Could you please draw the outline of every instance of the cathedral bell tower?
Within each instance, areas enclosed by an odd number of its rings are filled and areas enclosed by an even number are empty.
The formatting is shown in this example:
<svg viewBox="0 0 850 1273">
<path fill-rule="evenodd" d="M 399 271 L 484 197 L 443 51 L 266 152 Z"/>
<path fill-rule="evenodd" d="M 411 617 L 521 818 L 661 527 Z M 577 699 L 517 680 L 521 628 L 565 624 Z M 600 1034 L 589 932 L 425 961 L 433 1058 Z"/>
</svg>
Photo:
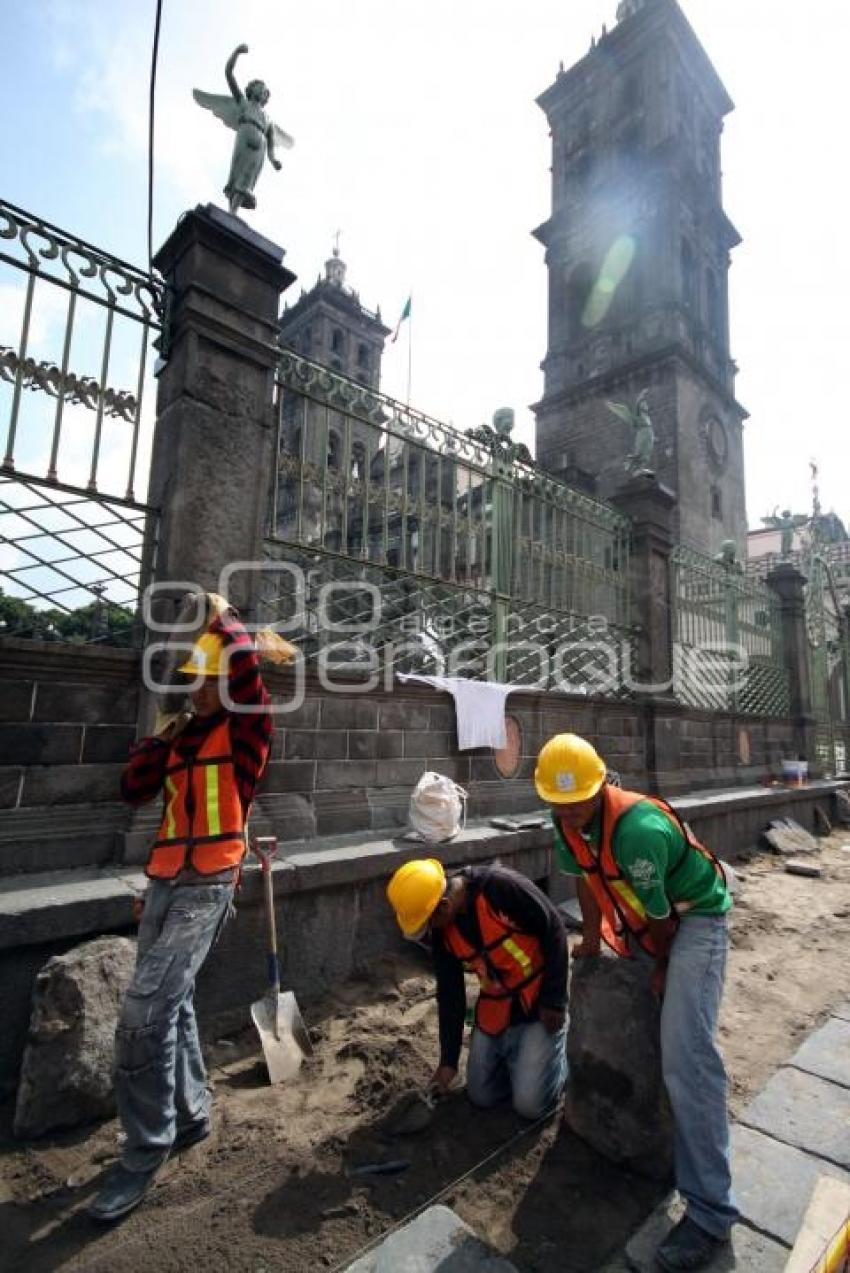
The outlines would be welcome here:
<svg viewBox="0 0 850 1273">
<path fill-rule="evenodd" d="M 537 101 L 549 121 L 552 139 L 552 215 L 534 234 L 545 247 L 549 281 L 548 349 L 544 361 L 544 395 L 536 407 L 538 464 L 607 499 L 622 484 L 633 438 L 623 416 L 610 411 L 609 401 L 634 406 L 644 392 L 655 435 L 652 469 L 678 496 L 679 538 L 704 552 L 715 553 L 725 539 L 734 539 L 743 553 L 746 531 L 742 428 L 746 413 L 735 398 L 735 365 L 730 356 L 727 284 L 731 251 L 741 240 L 722 207 L 720 141 L 724 118 L 734 106 L 676 0 L 622 0 L 616 26 L 593 43 L 587 55 L 552 84 Z"/>
</svg>

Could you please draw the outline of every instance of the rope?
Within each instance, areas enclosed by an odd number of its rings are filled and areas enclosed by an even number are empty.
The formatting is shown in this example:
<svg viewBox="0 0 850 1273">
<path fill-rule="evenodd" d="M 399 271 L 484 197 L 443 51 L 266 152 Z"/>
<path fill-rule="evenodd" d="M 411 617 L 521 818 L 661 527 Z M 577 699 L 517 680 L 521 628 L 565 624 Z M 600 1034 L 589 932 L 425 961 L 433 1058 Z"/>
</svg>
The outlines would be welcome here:
<svg viewBox="0 0 850 1273">
<path fill-rule="evenodd" d="M 149 273 L 153 272 L 152 258 L 153 226 L 154 149 L 155 96 L 159 41 L 162 11 L 162 0 L 156 0 L 156 13 L 151 58 L 149 98 L 148 139 L 148 191 L 147 224 L 148 267 Z"/>
<path fill-rule="evenodd" d="M 330 1273 L 341 1273 L 353 1263 L 379 1246 L 393 1234 L 414 1220 L 467 1180 L 483 1167 L 551 1118 L 558 1106 L 552 1106 L 536 1120 L 525 1127 L 497 1147 L 486 1156 L 415 1209 L 407 1214 L 353 1254 L 348 1255 L 342 1263 L 335 1266 Z"/>
</svg>

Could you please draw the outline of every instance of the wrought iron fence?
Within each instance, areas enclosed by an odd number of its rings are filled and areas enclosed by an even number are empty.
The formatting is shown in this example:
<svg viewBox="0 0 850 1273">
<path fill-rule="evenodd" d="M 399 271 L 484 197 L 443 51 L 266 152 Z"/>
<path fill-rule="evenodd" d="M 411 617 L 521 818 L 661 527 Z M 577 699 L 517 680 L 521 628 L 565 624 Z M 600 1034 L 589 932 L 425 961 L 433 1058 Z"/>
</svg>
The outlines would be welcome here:
<svg viewBox="0 0 850 1273">
<path fill-rule="evenodd" d="M 783 656 L 782 629 L 778 598 L 761 580 L 747 576 L 737 562 L 716 561 L 681 544 L 674 549 L 671 559 L 671 593 L 674 615 L 675 692 L 682 701 L 695 707 L 765 716 L 786 716 L 790 709 L 789 675 Z"/>
<path fill-rule="evenodd" d="M 385 395 L 284 350 L 278 369 L 278 443 L 267 546 L 270 561 L 288 562 L 303 582 L 285 581 L 287 567 L 268 566 L 267 617 L 297 617 L 309 657 L 318 658 L 345 633 L 349 651 L 338 657 L 354 667 L 360 660 L 352 652 L 358 639 L 367 662 L 379 647 L 385 669 L 418 669 L 547 685 L 559 683 L 587 692 L 622 693 L 631 645 L 629 606 L 629 522 L 621 514 L 542 473 L 509 437 L 484 428 L 463 434 Z"/>
<path fill-rule="evenodd" d="M 128 621 L 154 552 L 157 513 L 136 498 L 140 474 L 146 484 L 154 415 L 145 397 L 156 339 L 162 353 L 166 293 L 161 281 L 7 202 L 0 200 L 0 427 L 6 425 L 0 472 L 0 631 L 20 635 L 56 635 L 61 638 L 127 641 Z"/>
<path fill-rule="evenodd" d="M 805 593 L 805 611 L 813 714 L 816 720 L 815 739 L 816 760 L 820 769 L 830 774 L 847 771 L 850 734 L 850 638 L 845 596 L 846 576 L 841 572 L 847 561 L 846 553 L 832 553 L 831 549 L 845 545 L 821 545 L 815 538 L 807 549 L 801 564 L 806 578 Z"/>
</svg>

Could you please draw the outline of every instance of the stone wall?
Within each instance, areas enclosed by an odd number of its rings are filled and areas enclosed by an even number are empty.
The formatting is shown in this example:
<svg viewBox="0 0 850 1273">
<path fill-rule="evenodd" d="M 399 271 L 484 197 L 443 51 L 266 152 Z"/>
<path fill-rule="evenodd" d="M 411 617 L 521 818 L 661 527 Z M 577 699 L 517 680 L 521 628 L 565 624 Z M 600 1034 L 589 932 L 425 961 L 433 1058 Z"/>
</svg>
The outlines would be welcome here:
<svg viewBox="0 0 850 1273">
<path fill-rule="evenodd" d="M 428 768 L 450 776 L 468 791 L 469 818 L 530 811 L 538 805 L 532 782 L 536 755 L 548 736 L 567 730 L 588 736 L 627 784 L 672 795 L 695 789 L 739 786 L 759 781 L 795 751 L 791 723 L 683 710 L 675 701 L 625 702 L 525 691 L 510 695 L 507 709 L 520 726 L 521 752 L 514 774 L 501 776 L 491 749 L 458 752 L 454 705 L 449 695 L 413 683 L 364 692 L 358 683 L 339 684 L 333 693 L 309 678 L 304 699 L 294 712 L 282 710 L 292 699 L 292 673 L 274 668 L 265 674 L 277 709 L 272 757 L 253 812 L 256 829 L 289 842 L 353 831 L 385 832 L 405 825 L 410 790 Z M 138 712 L 139 656 L 131 651 L 5 640 L 0 661 L 0 875 L 144 861 L 157 813 L 155 805 L 133 812 L 120 802 L 118 784 Z"/>
<path fill-rule="evenodd" d="M 78 646 L 6 638 L 2 641 L 0 668 L 0 875 L 106 863 L 115 859 L 117 835 L 129 825 L 130 812 L 121 802 L 117 783 L 136 729 L 139 693 L 139 656 L 135 652 L 94 646 Z"/>
</svg>

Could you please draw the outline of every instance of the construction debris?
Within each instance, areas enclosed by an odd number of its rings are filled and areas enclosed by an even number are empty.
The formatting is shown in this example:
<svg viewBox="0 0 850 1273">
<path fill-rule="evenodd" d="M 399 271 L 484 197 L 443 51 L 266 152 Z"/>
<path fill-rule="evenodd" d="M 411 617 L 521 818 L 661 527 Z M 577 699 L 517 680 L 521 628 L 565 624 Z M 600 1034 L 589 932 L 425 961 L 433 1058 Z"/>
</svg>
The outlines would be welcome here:
<svg viewBox="0 0 850 1273">
<path fill-rule="evenodd" d="M 816 838 L 808 832 L 797 822 L 790 817 L 783 819 L 776 819 L 771 822 L 763 833 L 763 838 L 772 849 L 781 854 L 813 853 L 819 850 L 819 844 Z"/>
<path fill-rule="evenodd" d="M 797 861 L 792 859 L 785 862 L 784 868 L 787 873 L 799 876 L 813 878 L 820 878 L 823 874 L 823 869 L 821 865 L 811 862 L 805 862 Z"/>
</svg>

